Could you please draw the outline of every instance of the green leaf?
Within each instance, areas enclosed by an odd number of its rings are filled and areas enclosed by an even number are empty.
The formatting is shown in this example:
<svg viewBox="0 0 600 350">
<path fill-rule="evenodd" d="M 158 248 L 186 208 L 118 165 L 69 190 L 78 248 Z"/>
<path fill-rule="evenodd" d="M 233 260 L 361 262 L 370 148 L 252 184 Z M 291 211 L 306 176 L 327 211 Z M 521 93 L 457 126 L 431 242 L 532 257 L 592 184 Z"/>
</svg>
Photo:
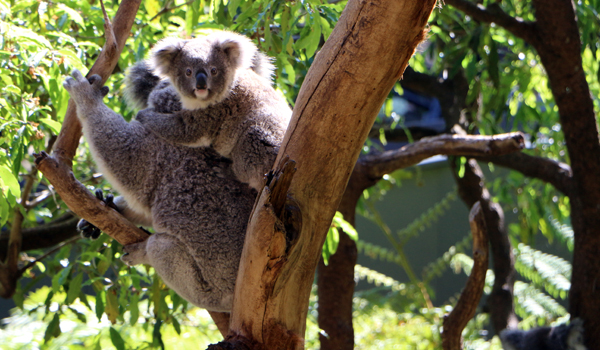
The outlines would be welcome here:
<svg viewBox="0 0 600 350">
<path fill-rule="evenodd" d="M 176 318 L 172 318 L 172 323 L 175 330 L 178 335 L 181 335 L 181 327 L 179 323 Z"/>
<path fill-rule="evenodd" d="M 119 308 L 117 294 L 116 289 L 111 288 L 106 291 L 106 308 L 105 312 L 108 318 L 112 324 L 115 324 L 118 316 L 119 316 Z"/>
<path fill-rule="evenodd" d="M 12 93 L 18 95 L 20 95 L 22 92 L 20 88 L 14 85 L 8 85 L 4 87 L 3 88 L 3 92 Z"/>
<path fill-rule="evenodd" d="M 110 327 L 109 331 L 112 344 L 116 347 L 117 350 L 125 350 L 125 343 L 119 332 L 112 327 Z"/>
<path fill-rule="evenodd" d="M 12 171 L 6 165 L 0 165 L 0 187 L 3 193 L 5 194 L 10 191 L 15 197 L 20 198 L 21 196 L 21 192 L 19 184 L 17 178 L 14 176 Z"/>
<path fill-rule="evenodd" d="M 61 334 L 60 325 L 59 314 L 55 313 L 53 318 L 49 324 L 45 332 L 44 337 L 45 342 L 48 342 L 51 338 L 56 337 L 57 337 Z"/>
<path fill-rule="evenodd" d="M 130 316 L 130 324 L 134 326 L 137 322 L 139 318 L 139 308 L 138 304 L 139 300 L 139 295 L 135 294 L 131 297 L 131 299 L 129 304 Z"/>
<path fill-rule="evenodd" d="M 49 118 L 42 118 L 37 121 L 50 128 L 55 135 L 58 135 L 60 132 L 62 124 L 58 122 Z"/>
<path fill-rule="evenodd" d="M 100 322 L 104 313 L 105 307 L 103 300 L 103 295 L 106 293 L 103 291 L 98 291 L 96 295 L 96 301 L 95 310 L 98 321 L 99 322 Z"/>
<path fill-rule="evenodd" d="M 83 274 L 79 273 L 71 281 L 70 280 L 68 294 L 67 292 L 66 304 L 72 304 L 79 295 L 81 291 L 82 282 L 83 278 Z"/>
<path fill-rule="evenodd" d="M 499 88 L 500 83 L 499 82 L 499 60 L 498 49 L 496 43 L 494 39 L 490 37 L 490 52 L 488 56 L 488 70 L 492 81 L 495 87 Z"/>
<path fill-rule="evenodd" d="M 72 21 L 78 24 L 81 28 L 85 28 L 85 23 L 83 19 L 79 13 L 66 5 L 64 4 L 58 3 L 57 2 L 56 7 L 59 11 L 56 12 L 60 13 L 62 12 L 66 13 Z"/>
</svg>

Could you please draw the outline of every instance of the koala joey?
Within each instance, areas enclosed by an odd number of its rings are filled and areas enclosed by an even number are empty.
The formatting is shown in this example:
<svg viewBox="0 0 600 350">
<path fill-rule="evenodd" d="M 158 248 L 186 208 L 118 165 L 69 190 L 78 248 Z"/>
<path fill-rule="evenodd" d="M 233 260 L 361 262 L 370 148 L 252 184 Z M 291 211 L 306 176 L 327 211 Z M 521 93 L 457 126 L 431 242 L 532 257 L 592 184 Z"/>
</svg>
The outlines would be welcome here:
<svg viewBox="0 0 600 350">
<path fill-rule="evenodd" d="M 262 188 L 264 175 L 271 169 L 277 154 L 292 113 L 285 99 L 273 89 L 271 84 L 272 64 L 247 37 L 231 32 L 219 31 L 208 35 L 189 40 L 166 38 L 156 44 L 148 60 L 138 64 L 129 70 L 126 85 L 137 87 L 129 89 L 129 99 L 140 106 L 147 102 L 139 91 L 143 91 L 153 84 L 157 84 L 150 96 L 149 108 L 140 111 L 135 119 L 157 135 L 171 142 L 190 147 L 212 147 L 222 156 L 232 160 L 232 169 L 239 180 L 258 190 Z"/>
<path fill-rule="evenodd" d="M 504 350 L 588 350 L 583 343 L 583 321 L 580 319 L 574 319 L 569 325 L 563 324 L 556 327 L 545 327 L 537 328 L 527 331 L 508 329 L 503 330 L 500 334 L 500 336 Z"/>
<path fill-rule="evenodd" d="M 120 194 L 114 201 L 120 212 L 133 223 L 154 227 L 156 232 L 143 242 L 124 246 L 123 260 L 130 265 L 144 263 L 153 266 L 166 284 L 191 303 L 215 311 L 229 311 L 232 306 L 234 286 L 245 236 L 246 225 L 257 193 L 236 179 L 231 169 L 231 161 L 223 158 L 210 148 L 192 148 L 173 144 L 161 139 L 138 121 L 127 122 L 119 115 L 108 108 L 102 101 L 108 90 L 102 87 L 100 77 L 92 76 L 89 81 L 75 70 L 72 78 L 67 78 L 64 84 L 76 105 L 78 115 L 95 161 L 107 179 Z"/>
</svg>

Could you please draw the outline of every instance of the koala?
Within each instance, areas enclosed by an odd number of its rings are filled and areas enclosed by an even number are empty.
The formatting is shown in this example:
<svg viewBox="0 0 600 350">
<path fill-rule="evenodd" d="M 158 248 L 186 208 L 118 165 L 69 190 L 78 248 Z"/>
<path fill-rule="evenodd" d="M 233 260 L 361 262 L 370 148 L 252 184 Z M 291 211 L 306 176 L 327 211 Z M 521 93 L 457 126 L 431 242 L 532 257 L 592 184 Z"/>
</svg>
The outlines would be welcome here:
<svg viewBox="0 0 600 350">
<path fill-rule="evenodd" d="M 253 208 L 256 192 L 237 179 L 231 168 L 231 161 L 222 157 L 211 148 L 192 148 L 170 143 L 159 137 L 138 121 L 127 122 L 118 114 L 109 109 L 102 101 L 109 89 L 101 86 L 100 76 L 92 76 L 89 81 L 77 70 L 63 83 L 77 107 L 77 113 L 94 160 L 107 179 L 121 196 L 114 199 L 114 203 L 122 214 L 134 223 L 154 228 L 157 233 L 150 235 L 146 241 L 124 246 L 123 261 L 130 265 L 147 264 L 153 266 L 164 282 L 181 296 L 193 304 L 213 311 L 226 312 L 231 310 L 235 283 L 248 219 Z M 149 88 L 139 95 L 153 91 Z"/>
<path fill-rule="evenodd" d="M 583 321 L 580 319 L 574 319 L 569 325 L 563 324 L 556 327 L 545 327 L 537 328 L 527 331 L 511 329 L 506 329 L 499 333 L 504 350 L 588 350 L 583 343 Z"/>
<path fill-rule="evenodd" d="M 247 37 L 231 32 L 219 31 L 203 37 L 189 40 L 167 38 L 160 41 L 154 47 L 148 60 L 137 64 L 128 73 L 127 85 L 139 86 L 138 90 L 128 94 L 136 105 L 147 103 L 149 108 L 140 111 L 136 119 L 155 134 L 169 142 L 190 147 L 213 147 L 221 156 L 231 159 L 233 172 L 240 181 L 257 190 L 262 189 L 264 176 L 271 168 L 274 162 L 292 113 L 285 99 L 271 87 L 272 64 Z M 149 104 L 139 92 L 147 89 L 146 84 L 157 84 L 149 96 Z"/>
</svg>

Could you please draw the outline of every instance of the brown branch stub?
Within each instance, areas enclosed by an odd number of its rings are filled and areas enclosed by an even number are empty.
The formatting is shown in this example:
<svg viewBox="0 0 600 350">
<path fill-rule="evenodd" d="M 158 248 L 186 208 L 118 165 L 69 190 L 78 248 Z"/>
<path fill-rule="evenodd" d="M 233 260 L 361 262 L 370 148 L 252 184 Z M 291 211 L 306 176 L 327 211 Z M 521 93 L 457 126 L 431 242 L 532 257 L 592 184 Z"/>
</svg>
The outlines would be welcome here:
<svg viewBox="0 0 600 350">
<path fill-rule="evenodd" d="M 379 178 L 387 174 L 399 169 L 414 165 L 427 158 L 438 154 L 460 156 L 487 156 L 508 154 L 519 151 L 524 148 L 524 135 L 520 132 L 507 133 L 489 136 L 477 135 L 457 135 L 445 134 L 437 136 L 424 138 L 414 143 L 405 146 L 397 150 L 387 151 L 380 154 L 363 156 L 358 162 L 365 168 L 370 178 Z"/>
<path fill-rule="evenodd" d="M 468 321 L 473 317 L 482 294 L 488 265 L 488 242 L 485 219 L 479 201 L 473 205 L 469 215 L 470 224 L 473 237 L 473 257 L 474 263 L 471 273 L 456 305 L 450 314 L 445 316 L 443 323 L 442 344 L 443 350 L 461 350 L 461 334 Z"/>
</svg>

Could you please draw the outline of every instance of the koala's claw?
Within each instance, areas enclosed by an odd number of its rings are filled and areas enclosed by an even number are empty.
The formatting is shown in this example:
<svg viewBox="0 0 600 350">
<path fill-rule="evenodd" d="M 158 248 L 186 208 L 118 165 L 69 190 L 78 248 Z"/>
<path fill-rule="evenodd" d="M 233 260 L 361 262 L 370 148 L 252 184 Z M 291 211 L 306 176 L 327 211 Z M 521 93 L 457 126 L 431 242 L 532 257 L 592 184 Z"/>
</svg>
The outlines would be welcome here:
<svg viewBox="0 0 600 350">
<path fill-rule="evenodd" d="M 83 238 L 87 238 L 96 239 L 100 236 L 101 230 L 83 218 L 77 223 L 77 229 L 80 233 Z M 107 194 L 105 198 L 101 189 L 96 189 L 95 194 L 96 198 L 105 203 L 109 207 L 119 212 L 121 212 L 114 202 L 114 197 L 111 193 Z"/>
<path fill-rule="evenodd" d="M 72 73 L 72 77 L 67 77 L 64 82 L 63 85 L 77 104 L 84 103 L 89 103 L 95 100 L 101 100 L 108 92 L 110 88 L 102 86 L 102 78 L 98 75 L 94 74 L 87 80 L 79 71 L 75 69 Z"/>
</svg>

